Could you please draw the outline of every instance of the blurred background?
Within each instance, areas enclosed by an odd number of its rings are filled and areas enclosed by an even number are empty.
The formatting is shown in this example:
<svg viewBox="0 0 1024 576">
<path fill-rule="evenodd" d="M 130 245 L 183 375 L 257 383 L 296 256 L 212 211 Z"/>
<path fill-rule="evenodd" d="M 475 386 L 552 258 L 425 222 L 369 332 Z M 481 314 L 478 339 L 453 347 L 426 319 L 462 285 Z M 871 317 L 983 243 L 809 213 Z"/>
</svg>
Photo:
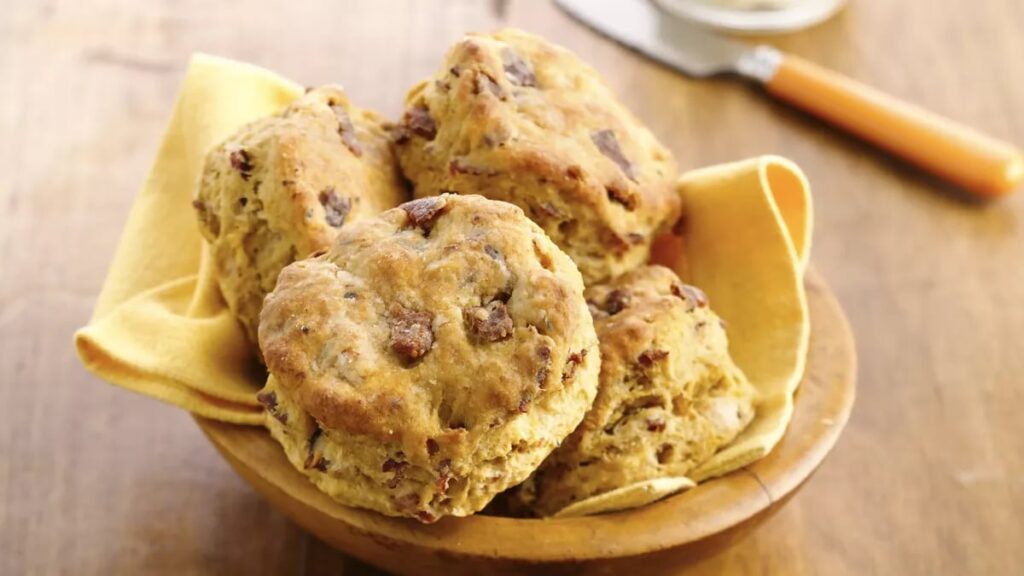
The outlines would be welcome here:
<svg viewBox="0 0 1024 576">
<path fill-rule="evenodd" d="M 1024 421 L 1016 412 L 1024 401 L 1024 195 L 979 203 L 927 175 L 729 79 L 692 80 L 599 36 L 544 0 L 250 1 L 8 0 L 0 12 L 0 574 L 330 574 L 367 572 L 293 526 L 236 477 L 183 412 L 110 386 L 87 374 L 74 356 L 70 335 L 88 319 L 137 188 L 152 161 L 190 53 L 202 51 L 255 63 L 307 85 L 342 83 L 354 101 L 397 119 L 406 89 L 432 72 L 447 46 L 464 33 L 515 25 L 564 45 L 600 69 L 625 103 L 669 146 L 684 169 L 771 153 L 790 157 L 806 171 L 814 190 L 817 218 L 812 263 L 839 296 L 859 341 L 859 390 L 853 417 L 837 447 L 807 486 L 754 533 L 714 557 L 687 569 L 687 574 L 1016 574 L 1024 562 Z M 1004 140 L 1024 145 L 1024 3 L 1017 0 L 850 0 L 842 10 L 814 27 L 760 39 Z"/>
</svg>

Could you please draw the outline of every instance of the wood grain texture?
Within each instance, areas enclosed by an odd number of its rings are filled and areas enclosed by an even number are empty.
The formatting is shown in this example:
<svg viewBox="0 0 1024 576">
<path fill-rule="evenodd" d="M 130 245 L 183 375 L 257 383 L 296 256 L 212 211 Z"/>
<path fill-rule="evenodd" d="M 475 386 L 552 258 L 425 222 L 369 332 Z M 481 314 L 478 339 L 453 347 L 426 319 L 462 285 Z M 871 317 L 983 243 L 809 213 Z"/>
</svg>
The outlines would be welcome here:
<svg viewBox="0 0 1024 576">
<path fill-rule="evenodd" d="M 324 547 L 272 510 L 229 469 L 184 413 L 100 382 L 82 370 L 71 349 L 71 332 L 87 320 L 138 185 L 155 153 L 188 53 L 202 50 L 260 63 L 307 84 L 342 82 L 356 101 L 396 116 L 406 87 L 431 72 L 446 46 L 462 32 L 515 24 L 566 44 L 602 70 L 623 99 L 675 153 L 684 168 L 771 152 L 791 157 L 803 167 L 815 189 L 817 224 L 813 261 L 843 302 L 857 336 L 860 360 L 858 405 L 839 445 L 809 484 L 774 516 L 742 540 L 690 569 L 688 574 L 1015 574 L 1024 561 L 1024 420 L 1017 414 L 1024 399 L 1024 194 L 988 206 L 971 203 L 917 172 L 729 80 L 691 81 L 595 36 L 541 0 L 351 2 L 254 0 L 243 3 L 106 0 L 8 0 L 0 12 L 0 574 L 365 574 L 373 571 Z M 852 0 L 845 13 L 815 29 L 772 40 L 788 50 L 1018 145 L 1024 144 L 1024 4 L 1015 0 Z"/>
</svg>

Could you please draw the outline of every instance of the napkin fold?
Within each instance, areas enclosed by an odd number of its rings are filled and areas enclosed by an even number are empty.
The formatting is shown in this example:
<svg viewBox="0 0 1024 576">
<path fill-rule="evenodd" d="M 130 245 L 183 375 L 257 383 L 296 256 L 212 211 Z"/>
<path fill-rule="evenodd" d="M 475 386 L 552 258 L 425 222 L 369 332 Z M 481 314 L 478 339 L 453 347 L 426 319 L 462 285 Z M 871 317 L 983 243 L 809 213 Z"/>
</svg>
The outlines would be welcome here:
<svg viewBox="0 0 1024 576">
<path fill-rule="evenodd" d="M 191 203 L 206 151 L 249 121 L 278 112 L 303 92 L 302 87 L 258 67 L 201 54 L 192 57 L 157 157 L 136 199 L 89 324 L 75 333 L 76 352 L 87 369 L 102 379 L 189 410 L 202 416 L 240 424 L 262 424 L 261 408 L 254 398 L 263 378 L 243 334 L 221 298 Z"/>
<path fill-rule="evenodd" d="M 763 458 L 780 440 L 792 416 L 794 393 L 803 375 L 809 342 L 810 325 L 803 279 L 809 256 L 813 222 L 810 188 L 802 171 L 792 161 L 776 156 L 766 156 L 687 172 L 679 181 L 678 190 L 683 199 L 685 219 L 682 234 L 659 238 L 651 260 L 676 269 L 684 280 L 701 288 L 708 296 L 712 309 L 725 321 L 731 354 L 757 391 L 755 420 L 736 440 L 688 475 L 696 481 L 724 474 Z"/>
</svg>

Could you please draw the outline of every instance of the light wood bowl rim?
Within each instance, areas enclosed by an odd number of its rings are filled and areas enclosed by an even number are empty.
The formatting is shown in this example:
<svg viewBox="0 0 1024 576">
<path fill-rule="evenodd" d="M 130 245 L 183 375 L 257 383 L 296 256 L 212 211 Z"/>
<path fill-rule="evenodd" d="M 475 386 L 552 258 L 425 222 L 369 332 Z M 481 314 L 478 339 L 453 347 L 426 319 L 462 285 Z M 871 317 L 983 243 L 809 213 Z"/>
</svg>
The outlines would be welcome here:
<svg viewBox="0 0 1024 576">
<path fill-rule="evenodd" d="M 744 523 L 783 500 L 812 474 L 835 444 L 848 419 L 855 397 L 856 359 L 854 340 L 842 309 L 821 277 L 810 269 L 805 281 L 811 320 L 811 340 L 806 372 L 797 393 L 794 416 L 786 435 L 771 454 L 749 466 L 685 492 L 638 509 L 587 517 L 556 519 L 519 519 L 478 515 L 465 518 L 446 518 L 427 526 L 412 520 L 391 518 L 370 511 L 346 507 L 331 500 L 289 464 L 279 446 L 264 428 L 236 425 L 195 417 L 199 427 L 238 473 L 275 506 L 313 534 L 343 549 L 352 539 L 366 537 L 396 553 L 410 548 L 434 554 L 527 562 L 573 562 L 639 555 L 694 543 Z"/>
</svg>

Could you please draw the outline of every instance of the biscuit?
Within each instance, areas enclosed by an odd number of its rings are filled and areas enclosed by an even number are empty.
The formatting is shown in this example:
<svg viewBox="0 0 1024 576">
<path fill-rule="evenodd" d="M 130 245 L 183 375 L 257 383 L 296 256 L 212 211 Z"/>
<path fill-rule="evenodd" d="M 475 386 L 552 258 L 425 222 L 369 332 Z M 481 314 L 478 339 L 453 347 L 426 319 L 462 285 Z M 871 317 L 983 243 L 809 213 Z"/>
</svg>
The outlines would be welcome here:
<svg viewBox="0 0 1024 576">
<path fill-rule="evenodd" d="M 646 263 L 655 233 L 679 219 L 680 202 L 673 188 L 678 171 L 670 154 L 615 97 L 598 73 L 570 52 L 518 30 L 505 30 L 489 35 L 468 35 L 452 47 L 436 75 L 412 89 L 406 99 L 406 110 L 396 134 L 396 147 L 404 173 L 413 184 L 416 197 L 448 192 L 479 194 L 518 205 L 576 262 L 587 284 L 606 279 Z"/>
<path fill-rule="evenodd" d="M 255 344 L 260 310 L 265 295 L 273 288 L 280 270 L 287 264 L 328 246 L 343 224 L 394 207 L 407 197 L 383 122 L 375 113 L 353 106 L 340 88 L 330 86 L 312 90 L 276 115 L 251 122 L 207 154 L 194 205 L 197 211 L 201 233 L 210 244 L 215 273 L 226 303 Z"/>
<path fill-rule="evenodd" d="M 595 402 L 580 425 L 517 492 L 517 499 L 541 516 L 557 514 L 570 506 L 630 486 L 643 486 L 659 478 L 680 478 L 733 440 L 754 418 L 754 390 L 730 358 L 725 330 L 700 290 L 681 283 L 673 272 L 661 266 L 648 266 L 631 271 L 609 283 L 590 287 L 585 293 L 593 313 L 602 356 L 599 390 Z M 602 509 L 616 508 L 615 503 L 600 502 Z M 635 500 L 639 493 L 635 489 L 627 494 Z"/>
<path fill-rule="evenodd" d="M 431 522 L 445 515 L 466 516 L 483 508 L 496 494 L 524 480 L 581 421 L 596 393 L 600 359 L 597 339 L 577 268 L 517 206 L 472 195 L 445 195 L 417 200 L 343 228 L 327 253 L 286 266 L 264 306 L 260 326 L 260 344 L 272 379 L 258 397 L 267 408 L 268 428 L 285 449 L 291 463 L 323 491 L 343 504 Z"/>
</svg>

